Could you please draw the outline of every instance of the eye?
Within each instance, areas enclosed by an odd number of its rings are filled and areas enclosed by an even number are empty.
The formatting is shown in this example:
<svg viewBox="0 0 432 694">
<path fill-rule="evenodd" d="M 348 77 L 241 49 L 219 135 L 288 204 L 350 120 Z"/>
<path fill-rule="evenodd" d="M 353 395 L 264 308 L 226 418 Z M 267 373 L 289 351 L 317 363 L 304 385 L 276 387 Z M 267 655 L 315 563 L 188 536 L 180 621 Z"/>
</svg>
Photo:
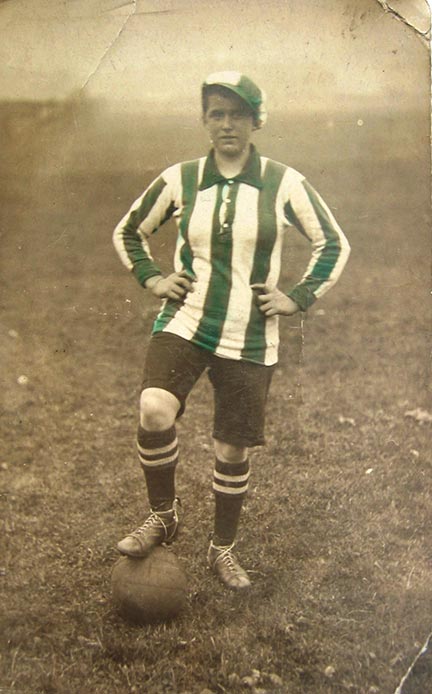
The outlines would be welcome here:
<svg viewBox="0 0 432 694">
<path fill-rule="evenodd" d="M 214 120 L 218 120 L 223 119 L 224 116 L 224 112 L 221 110 L 214 110 L 210 112 L 209 117 L 213 119 Z"/>
<path fill-rule="evenodd" d="M 237 110 L 233 112 L 232 116 L 234 120 L 244 120 L 250 117 L 251 113 L 247 110 L 240 109 L 242 110 Z"/>
</svg>

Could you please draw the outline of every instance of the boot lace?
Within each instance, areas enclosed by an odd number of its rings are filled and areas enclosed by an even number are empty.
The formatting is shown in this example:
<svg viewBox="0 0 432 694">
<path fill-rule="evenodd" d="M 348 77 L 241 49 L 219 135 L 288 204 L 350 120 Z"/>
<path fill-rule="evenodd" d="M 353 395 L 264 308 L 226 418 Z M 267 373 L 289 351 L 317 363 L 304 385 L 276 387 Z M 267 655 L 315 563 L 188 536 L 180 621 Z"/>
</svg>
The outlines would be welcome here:
<svg viewBox="0 0 432 694">
<path fill-rule="evenodd" d="M 215 559 L 214 563 L 220 563 L 227 567 L 231 572 L 235 573 L 239 573 L 240 568 L 233 555 L 232 552 L 234 545 L 234 543 L 229 546 L 217 548 L 219 550 L 218 554 Z"/>
<path fill-rule="evenodd" d="M 163 529 L 166 538 L 168 535 L 168 528 L 167 524 L 159 514 L 153 511 L 143 524 L 132 533 L 132 535 L 139 536 L 146 533 L 147 530 L 155 528 L 156 529 Z M 170 523 L 176 519 L 175 513 L 172 518 L 172 521 L 170 517 Z"/>
</svg>

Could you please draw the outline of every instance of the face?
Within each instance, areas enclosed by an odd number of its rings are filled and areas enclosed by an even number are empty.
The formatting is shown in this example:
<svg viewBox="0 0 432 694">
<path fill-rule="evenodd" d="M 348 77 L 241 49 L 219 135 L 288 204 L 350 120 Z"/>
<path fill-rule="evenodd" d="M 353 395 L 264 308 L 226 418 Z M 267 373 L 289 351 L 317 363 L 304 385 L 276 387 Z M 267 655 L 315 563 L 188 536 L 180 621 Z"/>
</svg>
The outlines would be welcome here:
<svg viewBox="0 0 432 694">
<path fill-rule="evenodd" d="M 216 152 L 226 157 L 236 159 L 249 147 L 252 133 L 254 129 L 253 116 L 251 111 L 242 99 L 233 93 L 232 95 L 224 96 L 217 94 L 210 94 L 208 98 L 207 110 L 204 114 L 203 121 L 212 141 Z"/>
</svg>

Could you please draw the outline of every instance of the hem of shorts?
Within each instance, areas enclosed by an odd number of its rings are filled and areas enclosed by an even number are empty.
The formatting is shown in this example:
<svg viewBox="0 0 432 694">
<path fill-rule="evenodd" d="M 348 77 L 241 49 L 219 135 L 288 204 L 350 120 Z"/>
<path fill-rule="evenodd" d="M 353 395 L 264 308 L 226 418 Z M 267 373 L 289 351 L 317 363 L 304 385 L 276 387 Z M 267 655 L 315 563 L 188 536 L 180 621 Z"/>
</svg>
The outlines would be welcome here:
<svg viewBox="0 0 432 694">
<path fill-rule="evenodd" d="M 254 438 L 249 438 L 238 436 L 229 435 L 223 432 L 219 432 L 214 430 L 212 434 L 212 438 L 220 441 L 227 444 L 239 447 L 250 448 L 267 445 L 264 437 Z"/>
<path fill-rule="evenodd" d="M 159 379 L 149 379 L 141 384 L 141 392 L 149 388 L 158 388 L 163 390 L 173 395 L 180 403 L 180 407 L 176 416 L 176 419 L 178 419 L 184 414 L 186 407 L 186 403 L 179 394 L 168 389 L 164 381 L 159 381 Z"/>
</svg>

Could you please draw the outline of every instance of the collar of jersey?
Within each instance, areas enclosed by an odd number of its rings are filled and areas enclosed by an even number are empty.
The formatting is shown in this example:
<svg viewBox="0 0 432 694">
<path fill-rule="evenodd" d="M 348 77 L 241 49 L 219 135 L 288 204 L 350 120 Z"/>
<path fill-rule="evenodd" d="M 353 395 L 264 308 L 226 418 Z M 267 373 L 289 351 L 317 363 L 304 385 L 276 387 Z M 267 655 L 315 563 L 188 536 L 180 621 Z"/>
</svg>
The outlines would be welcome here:
<svg viewBox="0 0 432 694">
<path fill-rule="evenodd" d="M 242 171 L 236 176 L 231 179 L 228 179 L 220 173 L 217 167 L 214 156 L 213 148 L 206 159 L 202 180 L 198 190 L 204 190 L 218 183 L 231 180 L 248 184 L 253 186 L 259 189 L 263 188 L 263 183 L 261 175 L 261 164 L 260 157 L 254 145 L 251 145 L 251 151 L 248 159 Z"/>
</svg>

